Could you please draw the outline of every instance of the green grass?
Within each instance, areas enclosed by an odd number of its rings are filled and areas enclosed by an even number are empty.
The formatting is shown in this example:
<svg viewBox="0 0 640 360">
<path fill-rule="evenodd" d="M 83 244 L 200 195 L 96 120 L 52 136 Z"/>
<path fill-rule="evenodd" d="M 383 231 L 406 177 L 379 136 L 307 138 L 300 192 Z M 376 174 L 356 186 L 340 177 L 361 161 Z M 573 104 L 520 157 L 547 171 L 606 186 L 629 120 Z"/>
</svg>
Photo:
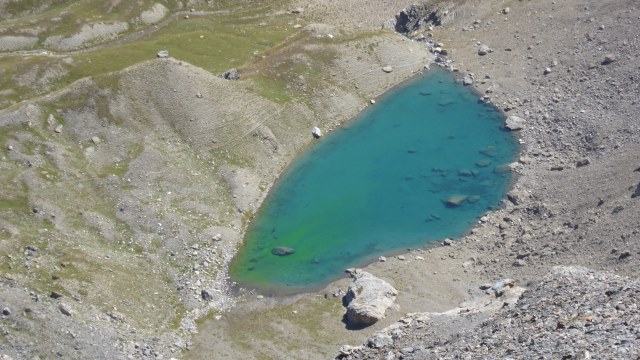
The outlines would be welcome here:
<svg viewBox="0 0 640 360">
<path fill-rule="evenodd" d="M 166 27 L 146 37 L 133 42 L 84 53 L 69 56 L 70 63 L 59 57 L 46 57 L 41 55 L 21 56 L 8 56 L 0 58 L 0 85 L 0 89 L 14 89 L 16 93 L 0 96 L 0 106 L 5 106 L 64 87 L 81 78 L 97 76 L 114 72 L 147 60 L 155 59 L 158 51 L 164 49 L 169 50 L 171 57 L 185 61 L 214 73 L 220 73 L 234 67 L 240 67 L 253 57 L 255 52 L 263 52 L 280 43 L 295 31 L 287 24 L 293 18 L 286 14 L 274 16 L 263 15 L 271 9 L 267 5 L 237 9 L 229 14 L 194 16 L 188 20 L 179 18 Z M 20 86 L 14 76 L 37 70 L 37 77 L 41 78 L 45 70 L 58 65 L 69 73 L 51 81 L 48 86 L 27 84 L 27 86 Z"/>
</svg>

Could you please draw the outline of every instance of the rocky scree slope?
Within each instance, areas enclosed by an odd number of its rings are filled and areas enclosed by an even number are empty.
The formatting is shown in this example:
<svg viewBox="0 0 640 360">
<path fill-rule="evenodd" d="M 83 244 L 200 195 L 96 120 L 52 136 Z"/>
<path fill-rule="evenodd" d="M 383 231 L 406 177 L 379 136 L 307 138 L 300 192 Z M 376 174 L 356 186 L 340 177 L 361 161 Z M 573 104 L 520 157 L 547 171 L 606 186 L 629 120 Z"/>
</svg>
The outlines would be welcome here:
<svg viewBox="0 0 640 360">
<path fill-rule="evenodd" d="M 487 317 L 483 309 L 486 305 L 467 307 L 461 312 L 411 314 L 398 323 L 375 335 L 366 345 L 354 348 L 345 347 L 337 359 L 456 359 L 552 358 L 557 359 L 622 358 L 628 359 L 640 357 L 640 310 L 637 305 L 640 298 L 640 282 L 608 273 L 591 271 L 581 267 L 555 267 L 537 286 L 523 292 L 518 302 L 513 307 L 513 300 L 497 300 L 505 305 Z"/>
</svg>

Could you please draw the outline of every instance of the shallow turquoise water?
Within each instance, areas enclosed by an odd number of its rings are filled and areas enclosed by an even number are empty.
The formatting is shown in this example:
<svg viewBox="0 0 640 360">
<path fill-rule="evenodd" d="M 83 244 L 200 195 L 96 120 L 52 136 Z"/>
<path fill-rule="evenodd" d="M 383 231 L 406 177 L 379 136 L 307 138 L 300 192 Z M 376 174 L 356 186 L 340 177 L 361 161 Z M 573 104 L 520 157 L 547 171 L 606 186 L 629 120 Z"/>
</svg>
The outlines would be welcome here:
<svg viewBox="0 0 640 360">
<path fill-rule="evenodd" d="M 345 268 L 361 265 L 382 255 L 422 246 L 447 237 L 459 237 L 484 213 L 498 205 L 508 187 L 511 175 L 503 169 L 517 154 L 517 146 L 512 136 L 502 129 L 503 117 L 493 108 L 478 102 L 478 97 L 469 89 L 455 83 L 450 75 L 441 71 L 434 71 L 393 91 L 347 126 L 323 138 L 291 166 L 274 188 L 249 230 L 243 246 L 232 263 L 230 270 L 232 278 L 242 285 L 280 293 L 294 293 L 321 287 L 341 276 Z M 292 248 L 296 252 L 286 256 L 273 255 L 272 248 L 282 246 Z M 445 201 L 456 195 L 467 197 L 459 206 L 452 206 Z"/>
</svg>

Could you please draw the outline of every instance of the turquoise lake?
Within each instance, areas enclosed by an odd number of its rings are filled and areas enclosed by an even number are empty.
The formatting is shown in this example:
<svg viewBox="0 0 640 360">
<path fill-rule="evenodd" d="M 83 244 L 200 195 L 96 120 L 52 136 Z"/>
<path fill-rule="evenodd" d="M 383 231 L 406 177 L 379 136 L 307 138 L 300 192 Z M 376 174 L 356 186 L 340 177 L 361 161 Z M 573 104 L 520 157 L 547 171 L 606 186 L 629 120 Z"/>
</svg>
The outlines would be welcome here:
<svg viewBox="0 0 640 360">
<path fill-rule="evenodd" d="M 244 286 L 274 293 L 294 293 L 317 289 L 342 276 L 346 268 L 359 266 L 385 255 L 425 246 L 429 243 L 462 236 L 479 217 L 498 206 L 509 186 L 511 175 L 506 166 L 515 158 L 519 147 L 511 134 L 503 129 L 504 118 L 495 108 L 479 102 L 479 97 L 468 88 L 455 83 L 452 75 L 436 69 L 390 92 L 365 111 L 354 121 L 322 138 L 290 166 L 274 187 L 249 229 L 244 244 L 231 264 L 230 273 L 233 280 Z M 272 253 L 275 247 L 287 247 L 296 251 L 283 257 Z"/>
</svg>

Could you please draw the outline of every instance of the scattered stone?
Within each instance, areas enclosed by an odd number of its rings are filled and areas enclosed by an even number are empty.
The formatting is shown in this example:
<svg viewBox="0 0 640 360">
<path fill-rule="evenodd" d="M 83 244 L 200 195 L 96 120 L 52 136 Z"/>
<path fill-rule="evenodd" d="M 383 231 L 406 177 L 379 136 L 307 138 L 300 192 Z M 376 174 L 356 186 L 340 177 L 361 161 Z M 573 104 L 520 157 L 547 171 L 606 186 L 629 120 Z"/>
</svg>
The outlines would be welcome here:
<svg viewBox="0 0 640 360">
<path fill-rule="evenodd" d="M 482 44 L 478 49 L 478 55 L 482 56 L 486 55 L 491 52 L 492 52 L 492 49 L 488 46 L 484 44 Z"/>
<path fill-rule="evenodd" d="M 453 246 L 453 240 L 446 238 L 443 242 L 443 246 Z"/>
<path fill-rule="evenodd" d="M 223 78 L 227 80 L 238 80 L 240 79 L 240 75 L 237 69 L 233 68 L 227 71 L 223 74 Z"/>
<path fill-rule="evenodd" d="M 214 235 L 212 238 L 213 241 L 218 242 L 222 241 L 222 236 L 219 232 L 218 234 Z"/>
<path fill-rule="evenodd" d="M 58 299 L 64 296 L 60 293 L 56 291 L 52 291 L 50 294 L 50 297 L 54 299 Z"/>
<path fill-rule="evenodd" d="M 631 256 L 631 252 L 629 251 L 623 251 L 619 256 L 618 258 L 619 260 L 623 260 L 630 257 Z"/>
<path fill-rule="evenodd" d="M 288 247 L 283 247 L 285 246 L 281 247 L 274 247 L 271 252 L 272 252 L 273 255 L 282 256 L 287 256 L 295 253 L 295 249 Z"/>
<path fill-rule="evenodd" d="M 526 122 L 523 118 L 520 117 L 515 115 L 510 115 L 506 120 L 505 124 L 505 128 L 512 131 L 518 131 L 523 129 Z"/>
<path fill-rule="evenodd" d="M 515 205 L 522 205 L 529 197 L 529 193 L 524 190 L 514 189 L 507 194 L 507 198 Z"/>
<path fill-rule="evenodd" d="M 388 66 L 386 66 L 381 69 L 386 73 L 391 73 L 393 70 L 392 66 L 386 65 Z"/>
<path fill-rule="evenodd" d="M 502 14 L 506 14 L 505 15 L 510 13 L 510 8 L 508 7 L 506 7 L 502 9 Z"/>
<path fill-rule="evenodd" d="M 368 341 L 368 346 L 372 348 L 378 349 L 393 344 L 393 340 L 391 336 L 385 334 L 379 333 L 374 336 Z"/>
<path fill-rule="evenodd" d="M 59 305 L 59 309 L 61 313 L 67 316 L 72 316 L 72 310 L 70 306 L 64 303 L 60 303 Z"/>
<path fill-rule="evenodd" d="M 403 261 L 406 259 L 404 255 L 401 255 L 397 256 L 397 259 Z"/>
<path fill-rule="evenodd" d="M 378 278 L 367 272 L 361 271 L 356 271 L 350 275 L 355 279 L 349 287 L 345 296 L 345 302 L 347 305 L 347 320 L 349 324 L 356 326 L 368 326 L 373 324 L 383 318 L 386 311 L 394 302 L 398 293 L 397 290 L 385 281 Z"/>
<path fill-rule="evenodd" d="M 552 73 L 552 69 L 548 67 L 547 66 L 544 70 L 544 75 L 547 75 Z"/>
<path fill-rule="evenodd" d="M 158 58 L 166 58 L 170 55 L 169 54 L 168 50 L 162 50 L 158 52 L 157 55 Z"/>
<path fill-rule="evenodd" d="M 297 7 L 292 9 L 289 11 L 293 14 L 299 14 L 303 12 L 304 10 L 305 9 L 301 7 Z"/>
<path fill-rule="evenodd" d="M 93 136 L 91 139 L 92 142 L 96 145 L 97 145 L 101 143 L 101 139 L 97 136 Z"/>
<path fill-rule="evenodd" d="M 386 262 L 386 257 L 382 256 L 381 255 L 378 259 L 378 261 L 382 262 Z"/>
<path fill-rule="evenodd" d="M 197 97 L 195 98 L 203 98 L 203 95 L 199 92 L 197 92 L 195 96 Z"/>
<path fill-rule="evenodd" d="M 54 130 L 55 133 L 62 133 L 63 129 L 63 125 L 61 124 L 59 125 L 57 125 Z"/>
<path fill-rule="evenodd" d="M 262 295 L 258 295 L 255 297 L 259 300 L 265 299 L 264 298 L 264 296 Z"/>
<path fill-rule="evenodd" d="M 201 298 L 206 301 L 211 301 L 213 298 L 211 294 L 207 290 L 203 289 L 202 291 L 201 289 Z"/>
<path fill-rule="evenodd" d="M 488 290 L 487 288 L 486 293 L 491 294 L 495 294 L 496 296 L 500 296 L 506 289 L 511 288 L 515 286 L 515 281 L 512 279 L 507 278 L 494 283 Z"/>
<path fill-rule="evenodd" d="M 370 102 L 371 104 L 375 104 L 376 102 L 376 100 L 375 99 L 371 99 Z"/>
<path fill-rule="evenodd" d="M 302 25 L 300 24 L 296 24 L 292 27 L 295 29 L 298 29 L 302 27 Z"/>
<path fill-rule="evenodd" d="M 468 74 L 466 74 L 463 78 L 463 84 L 466 86 L 472 85 L 473 83 L 473 77 Z"/>
<path fill-rule="evenodd" d="M 2 311 L 2 314 L 5 316 L 10 316 L 11 314 L 11 312 L 9 308 L 8 307 L 4 307 Z"/>
<path fill-rule="evenodd" d="M 602 65 L 607 65 L 617 61 L 617 57 L 615 54 L 611 53 L 607 54 L 606 54 L 602 62 Z"/>
<path fill-rule="evenodd" d="M 638 183 L 634 192 L 631 196 L 631 198 L 635 198 L 640 196 L 640 183 Z"/>
<path fill-rule="evenodd" d="M 318 139 L 318 138 L 322 137 L 323 134 L 320 128 L 316 127 L 315 126 L 312 130 L 312 134 L 314 138 Z"/>
<path fill-rule="evenodd" d="M 590 164 L 590 160 L 587 158 L 580 160 L 576 163 L 576 167 L 582 167 L 586 166 Z"/>
</svg>

